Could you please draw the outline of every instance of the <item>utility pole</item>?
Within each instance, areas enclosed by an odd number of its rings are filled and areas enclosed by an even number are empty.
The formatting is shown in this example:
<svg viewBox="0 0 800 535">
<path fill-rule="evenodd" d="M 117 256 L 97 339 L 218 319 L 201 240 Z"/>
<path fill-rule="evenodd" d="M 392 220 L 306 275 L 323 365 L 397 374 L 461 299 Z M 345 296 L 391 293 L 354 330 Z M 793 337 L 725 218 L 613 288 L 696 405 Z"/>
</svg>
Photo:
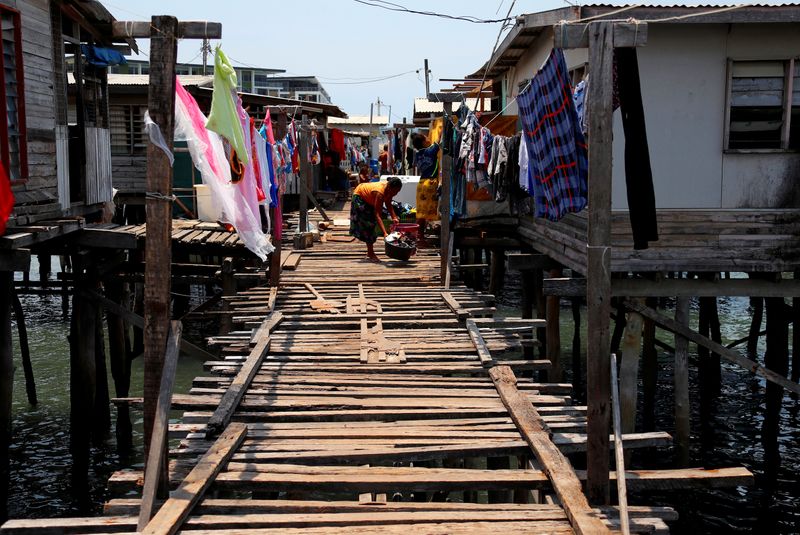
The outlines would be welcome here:
<svg viewBox="0 0 800 535">
<path fill-rule="evenodd" d="M 430 93 L 429 82 L 429 76 L 430 72 L 428 66 L 428 59 L 425 59 L 424 62 L 425 87 L 426 98 L 428 97 L 426 96 Z"/>
<path fill-rule="evenodd" d="M 207 63 L 208 53 L 210 50 L 210 45 L 208 39 L 204 38 L 202 44 L 202 57 L 203 55 L 202 64 L 202 74 L 205 76 L 207 73 Z"/>
</svg>

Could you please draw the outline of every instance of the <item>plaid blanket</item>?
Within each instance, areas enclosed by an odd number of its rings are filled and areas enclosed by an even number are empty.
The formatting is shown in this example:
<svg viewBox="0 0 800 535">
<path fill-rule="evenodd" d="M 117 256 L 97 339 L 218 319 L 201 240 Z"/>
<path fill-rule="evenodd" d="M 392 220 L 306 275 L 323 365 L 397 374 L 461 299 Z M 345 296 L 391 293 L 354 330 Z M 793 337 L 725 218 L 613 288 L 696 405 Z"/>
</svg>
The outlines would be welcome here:
<svg viewBox="0 0 800 535">
<path fill-rule="evenodd" d="M 533 193 L 536 209 L 535 216 L 557 221 L 570 212 L 579 212 L 586 206 L 588 187 L 587 179 L 588 171 L 587 149 L 575 108 L 565 60 L 561 49 L 553 49 L 549 57 L 528 86 L 518 97 L 519 112 L 527 142 L 531 183 L 528 190 Z"/>
</svg>

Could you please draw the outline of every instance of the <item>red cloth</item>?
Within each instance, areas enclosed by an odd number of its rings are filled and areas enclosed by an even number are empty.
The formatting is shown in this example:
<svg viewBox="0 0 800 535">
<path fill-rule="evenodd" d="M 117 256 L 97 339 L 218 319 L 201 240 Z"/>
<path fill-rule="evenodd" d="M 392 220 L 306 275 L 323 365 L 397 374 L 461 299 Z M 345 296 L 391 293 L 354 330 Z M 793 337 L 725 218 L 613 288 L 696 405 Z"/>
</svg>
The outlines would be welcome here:
<svg viewBox="0 0 800 535">
<path fill-rule="evenodd" d="M 330 130 L 330 143 L 331 149 L 335 151 L 339 154 L 340 160 L 346 160 L 345 144 L 344 139 L 344 134 L 342 130 L 334 128 Z"/>
<path fill-rule="evenodd" d="M 13 209 L 14 205 L 14 197 L 11 189 L 10 180 L 3 165 L 0 165 L 0 236 L 6 231 L 6 224 Z"/>
</svg>

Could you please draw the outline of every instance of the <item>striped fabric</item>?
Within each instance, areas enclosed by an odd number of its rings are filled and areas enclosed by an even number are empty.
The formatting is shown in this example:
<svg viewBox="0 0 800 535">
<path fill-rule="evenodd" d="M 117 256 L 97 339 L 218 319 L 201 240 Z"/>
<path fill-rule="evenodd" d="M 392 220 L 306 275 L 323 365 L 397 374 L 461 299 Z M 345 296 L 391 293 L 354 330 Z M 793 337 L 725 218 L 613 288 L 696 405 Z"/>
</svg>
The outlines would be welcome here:
<svg viewBox="0 0 800 535">
<path fill-rule="evenodd" d="M 529 191 L 533 194 L 536 210 L 534 215 L 556 221 L 568 213 L 581 211 L 586 205 L 588 188 L 587 180 L 588 170 L 587 149 L 575 108 L 565 60 L 561 49 L 553 49 L 549 57 L 528 86 L 518 97 L 519 113 L 527 141 L 529 160 L 530 178 Z"/>
</svg>

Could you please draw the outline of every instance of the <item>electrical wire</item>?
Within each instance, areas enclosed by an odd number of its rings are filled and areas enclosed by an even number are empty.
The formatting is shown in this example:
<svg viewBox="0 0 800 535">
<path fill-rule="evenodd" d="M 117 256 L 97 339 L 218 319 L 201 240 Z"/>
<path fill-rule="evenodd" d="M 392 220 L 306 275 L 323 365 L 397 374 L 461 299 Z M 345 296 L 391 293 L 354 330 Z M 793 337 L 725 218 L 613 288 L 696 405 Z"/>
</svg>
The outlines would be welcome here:
<svg viewBox="0 0 800 535">
<path fill-rule="evenodd" d="M 329 81 L 325 83 L 328 85 L 358 85 L 378 82 L 401 77 L 406 75 L 415 73 L 416 71 L 413 70 L 388 76 L 365 80 L 361 81 L 347 82 L 333 82 Z"/>
<path fill-rule="evenodd" d="M 372 7 L 384 9 L 391 11 L 428 16 L 437 17 L 452 20 L 456 20 L 479 24 L 491 24 L 505 22 L 512 19 L 505 18 L 503 19 L 480 19 L 482 18 L 466 15 L 453 15 L 428 11 L 413 10 L 399 4 L 382 0 L 354 0 L 355 2 Z"/>
</svg>

